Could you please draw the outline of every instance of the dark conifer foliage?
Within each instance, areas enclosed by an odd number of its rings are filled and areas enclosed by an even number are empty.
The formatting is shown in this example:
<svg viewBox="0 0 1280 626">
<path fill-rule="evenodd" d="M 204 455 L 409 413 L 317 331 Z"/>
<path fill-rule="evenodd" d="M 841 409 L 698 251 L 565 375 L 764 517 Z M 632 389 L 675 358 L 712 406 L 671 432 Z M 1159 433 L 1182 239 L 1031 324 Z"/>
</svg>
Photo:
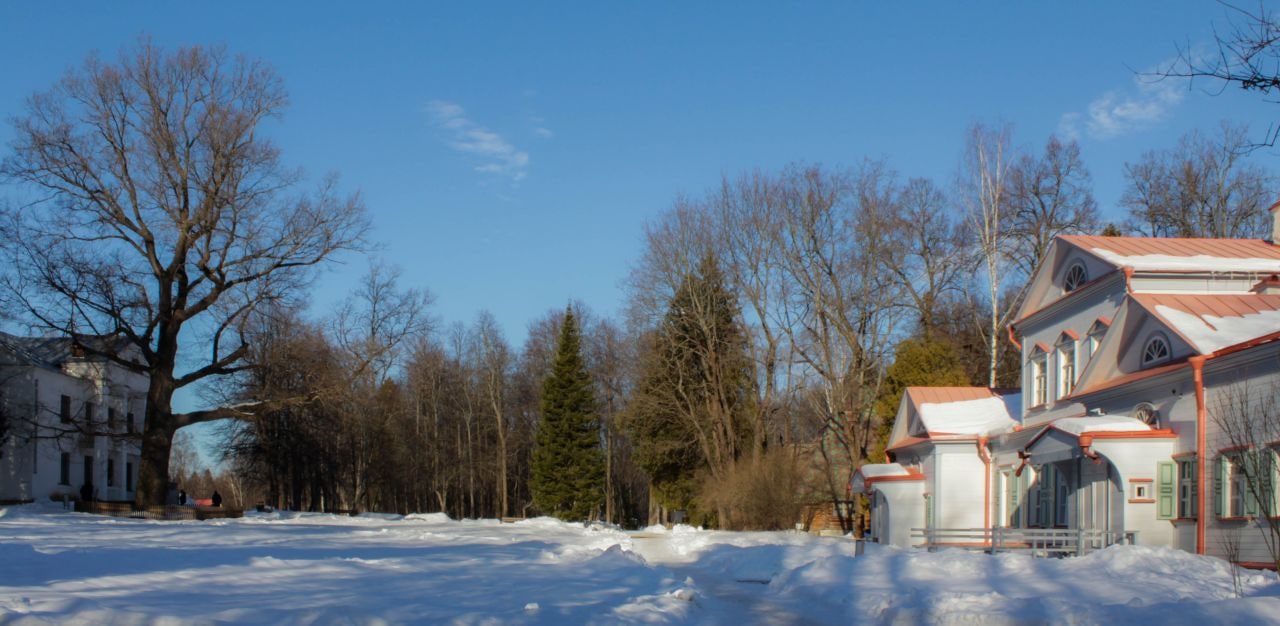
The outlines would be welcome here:
<svg viewBox="0 0 1280 626">
<path fill-rule="evenodd" d="M 531 486 L 535 505 L 543 512 L 567 520 L 581 520 L 598 518 L 604 499 L 605 464 L 601 448 L 600 426 L 592 391 L 592 383 L 582 354 L 580 333 L 571 308 L 566 313 L 561 330 L 552 372 L 543 383 L 542 419 L 538 426 L 532 462 Z"/>
<path fill-rule="evenodd" d="M 754 374 L 737 303 L 714 256 L 702 258 L 695 272 L 687 275 L 673 297 L 661 325 L 653 335 L 643 362 L 639 387 L 632 401 L 630 424 L 637 448 L 637 461 L 652 479 L 652 494 L 656 505 L 665 509 L 686 509 L 697 522 L 699 514 L 711 513 L 707 504 L 698 502 L 704 477 L 716 481 L 726 479 L 743 456 L 753 452 L 754 435 L 748 416 L 754 400 Z M 716 511 L 719 524 L 727 524 L 726 511 Z"/>
</svg>

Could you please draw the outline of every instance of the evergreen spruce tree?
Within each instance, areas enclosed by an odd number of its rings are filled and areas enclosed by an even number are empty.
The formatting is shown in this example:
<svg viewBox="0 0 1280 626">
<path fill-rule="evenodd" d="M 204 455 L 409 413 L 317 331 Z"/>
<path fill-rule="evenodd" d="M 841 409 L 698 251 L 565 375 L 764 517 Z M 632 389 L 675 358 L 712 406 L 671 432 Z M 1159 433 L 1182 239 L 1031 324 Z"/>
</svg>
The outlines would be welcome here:
<svg viewBox="0 0 1280 626">
<path fill-rule="evenodd" d="M 563 322 L 552 372 L 544 382 L 540 422 L 537 430 L 531 470 L 531 488 L 535 505 L 543 512 L 565 520 L 585 520 L 595 515 L 604 500 L 604 480 L 605 464 L 600 441 L 600 423 L 597 417 L 590 379 L 581 351 L 581 338 L 573 312 L 568 309 Z"/>
<path fill-rule="evenodd" d="M 653 502 L 669 510 L 684 509 L 694 523 L 725 524 L 730 520 L 716 519 L 698 499 L 707 478 L 724 477 L 749 450 L 755 437 L 747 417 L 754 399 L 752 367 L 735 297 L 727 286 L 714 255 L 703 258 L 695 271 L 687 275 L 674 293 L 661 324 L 650 337 L 641 364 L 641 377 L 629 408 L 627 424 L 634 441 L 636 462 L 650 477 Z"/>
<path fill-rule="evenodd" d="M 875 463 L 887 460 L 884 452 L 905 388 L 912 386 L 965 386 L 969 384 L 964 368 L 952 344 L 946 341 L 924 337 L 914 337 L 903 340 L 896 346 L 894 363 L 887 368 L 885 380 L 876 402 L 876 413 L 879 420 L 872 452 L 869 456 Z"/>
</svg>

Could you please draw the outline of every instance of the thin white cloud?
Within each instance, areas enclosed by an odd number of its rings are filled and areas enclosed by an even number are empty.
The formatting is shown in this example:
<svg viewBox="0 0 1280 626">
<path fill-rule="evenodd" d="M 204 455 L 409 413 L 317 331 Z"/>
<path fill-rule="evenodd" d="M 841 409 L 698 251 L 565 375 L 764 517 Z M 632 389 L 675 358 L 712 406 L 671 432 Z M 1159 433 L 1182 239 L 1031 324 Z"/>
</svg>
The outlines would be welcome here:
<svg viewBox="0 0 1280 626">
<path fill-rule="evenodd" d="M 1152 127 L 1169 118 L 1173 109 L 1184 99 L 1187 88 L 1185 80 L 1170 77 L 1161 79 L 1152 78 L 1159 73 L 1158 68 L 1134 76 L 1132 88 L 1110 90 L 1093 99 L 1087 106 L 1084 112 L 1068 112 L 1059 119 L 1058 134 L 1073 139 L 1086 135 L 1094 139 L 1105 140 Z"/>
<path fill-rule="evenodd" d="M 518 149 L 498 134 L 471 120 L 467 115 L 463 107 L 455 103 L 439 100 L 431 100 L 426 107 L 426 111 L 436 125 L 452 134 L 449 146 L 458 151 L 481 160 L 475 171 L 510 177 L 514 182 L 525 178 L 529 160 L 529 154 Z"/>
<path fill-rule="evenodd" d="M 537 127 L 532 131 L 537 137 L 547 139 L 551 138 L 555 135 L 550 129 L 543 127 Z"/>
</svg>

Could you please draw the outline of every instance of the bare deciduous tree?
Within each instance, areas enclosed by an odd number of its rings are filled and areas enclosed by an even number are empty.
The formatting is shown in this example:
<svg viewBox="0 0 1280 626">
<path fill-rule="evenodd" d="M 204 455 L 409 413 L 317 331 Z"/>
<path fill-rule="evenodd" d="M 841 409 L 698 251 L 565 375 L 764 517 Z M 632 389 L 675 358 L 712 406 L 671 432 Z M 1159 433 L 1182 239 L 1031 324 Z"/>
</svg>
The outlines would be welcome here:
<svg viewBox="0 0 1280 626">
<path fill-rule="evenodd" d="M 1270 221 L 1265 210 L 1276 198 L 1278 191 L 1275 178 L 1258 164 L 1247 162 L 1248 128 L 1223 122 L 1216 137 L 1193 131 L 1182 137 L 1174 149 L 1146 152 L 1137 163 L 1125 164 L 1125 174 L 1128 184 L 1120 203 L 1129 209 L 1128 229 L 1142 236 L 1236 238 L 1263 237 L 1270 234 Z"/>
<path fill-rule="evenodd" d="M 1237 451 L 1227 459 L 1215 459 L 1214 472 L 1223 472 L 1226 476 L 1219 475 L 1214 481 L 1216 488 L 1215 498 L 1222 498 L 1222 491 L 1243 487 L 1243 492 L 1232 496 L 1241 500 L 1241 517 L 1249 517 L 1247 525 L 1230 530 L 1224 537 L 1233 541 L 1235 554 L 1227 553 L 1236 561 L 1242 546 L 1241 533 L 1259 534 L 1276 567 L 1280 566 L 1280 512 L 1277 508 L 1277 466 L 1280 461 L 1274 444 L 1280 440 L 1280 383 L 1251 384 L 1246 380 L 1228 385 L 1217 391 L 1210 405 L 1209 420 L 1217 430 L 1221 442 L 1219 446 Z M 1240 485 L 1232 485 L 1232 474 L 1241 477 Z M 1223 515 L 1234 515 L 1233 511 L 1222 511 Z M 1199 462 L 1208 463 L 1207 457 Z"/>
<path fill-rule="evenodd" d="M 182 48 L 168 54 L 145 40 L 113 64 L 91 57 L 50 90 L 29 98 L 26 114 L 15 119 L 11 154 L 0 164 L 0 176 L 24 185 L 33 201 L 9 213 L 3 235 L 7 270 L 0 285 L 11 310 L 21 312 L 36 329 L 69 334 L 79 345 L 149 378 L 137 497 L 140 505 L 164 502 L 171 441 L 180 426 L 218 418 L 246 416 L 243 407 L 228 406 L 176 414 L 171 401 L 176 390 L 240 370 L 249 348 L 242 334 L 251 312 L 264 305 L 284 301 L 299 293 L 314 269 L 340 251 L 358 247 L 368 226 L 359 196 L 340 196 L 331 177 L 310 194 L 300 191 L 301 174 L 282 165 L 278 150 L 258 128 L 264 120 L 278 116 L 287 100 L 279 77 L 264 63 L 228 55 L 220 49 Z M 90 338 L 105 335 L 127 342 L 125 353 L 102 349 Z M 203 357 L 181 347 L 186 341 L 202 347 Z"/>
<path fill-rule="evenodd" d="M 1091 177 L 1080 155 L 1078 144 L 1073 140 L 1065 144 L 1052 135 L 1047 142 L 1042 156 L 1024 154 L 1012 164 L 1008 172 L 1009 234 L 1012 240 L 1010 251 L 1016 269 L 1021 277 L 1029 277 L 1042 260 L 1054 238 L 1064 234 L 1094 234 L 1099 228 L 1099 217 L 1091 186 Z"/>
<path fill-rule="evenodd" d="M 1194 86 L 1196 81 L 1209 81 L 1218 94 L 1230 87 L 1256 92 L 1269 99 L 1280 89 L 1280 22 L 1266 5 L 1259 2 L 1256 12 L 1221 1 L 1227 12 L 1227 26 L 1220 30 L 1215 28 L 1216 55 L 1202 55 L 1190 46 L 1179 47 L 1177 61 L 1153 75 L 1156 80 L 1171 78 L 1189 79 Z M 1271 123 L 1261 142 L 1252 143 L 1248 149 L 1264 146 L 1272 146 L 1280 136 L 1280 126 Z"/>
<path fill-rule="evenodd" d="M 901 208 L 891 229 L 899 233 L 904 244 L 899 253 L 886 256 L 883 261 L 897 279 L 916 314 L 921 332 L 924 336 L 931 336 L 940 324 L 940 305 L 946 297 L 962 287 L 962 280 L 972 261 L 964 241 L 964 223 L 955 221 L 944 194 L 931 180 L 913 177 L 899 191 L 899 204 Z"/>
<path fill-rule="evenodd" d="M 998 379 L 1000 330 L 1009 320 L 1014 308 L 1001 301 L 1002 286 L 1006 279 L 1004 263 L 1008 253 L 1009 235 L 1009 202 L 1007 196 L 1007 180 L 1009 165 L 1006 159 L 1010 138 L 1010 127 L 991 128 L 980 124 L 970 127 L 960 168 L 959 184 L 968 219 L 972 227 L 982 268 L 985 272 L 990 318 L 986 331 L 988 346 L 988 386 L 994 387 Z"/>
</svg>

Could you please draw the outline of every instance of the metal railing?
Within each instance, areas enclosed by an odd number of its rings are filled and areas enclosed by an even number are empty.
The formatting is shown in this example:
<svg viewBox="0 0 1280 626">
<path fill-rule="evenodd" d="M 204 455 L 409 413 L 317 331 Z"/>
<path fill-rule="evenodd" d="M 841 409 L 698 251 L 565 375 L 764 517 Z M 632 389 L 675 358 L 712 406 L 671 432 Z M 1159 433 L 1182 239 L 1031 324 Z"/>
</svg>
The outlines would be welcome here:
<svg viewBox="0 0 1280 626">
<path fill-rule="evenodd" d="M 1090 529 L 1052 529 L 995 527 L 991 528 L 911 528 L 913 539 L 924 540 L 915 547 L 922 547 L 933 552 L 940 548 L 957 548 L 983 551 L 992 553 L 1003 552 L 1025 552 L 1037 557 L 1052 556 L 1078 556 L 1116 544 L 1133 545 L 1137 543 L 1137 531 L 1113 531 Z"/>
</svg>

